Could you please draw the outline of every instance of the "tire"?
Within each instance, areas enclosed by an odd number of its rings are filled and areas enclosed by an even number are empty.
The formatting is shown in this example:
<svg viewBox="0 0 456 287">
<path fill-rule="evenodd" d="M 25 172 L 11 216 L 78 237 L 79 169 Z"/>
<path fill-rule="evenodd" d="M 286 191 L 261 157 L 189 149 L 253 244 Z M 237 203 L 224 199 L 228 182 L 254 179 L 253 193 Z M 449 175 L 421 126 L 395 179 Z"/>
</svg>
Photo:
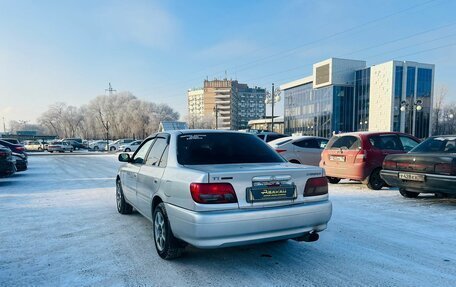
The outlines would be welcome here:
<svg viewBox="0 0 456 287">
<path fill-rule="evenodd" d="M 329 182 L 329 183 L 334 184 L 335 184 L 339 183 L 341 179 L 340 178 L 332 177 L 327 177 L 327 178 Z"/>
<path fill-rule="evenodd" d="M 164 203 L 159 203 L 156 207 L 153 212 L 153 225 L 154 239 L 156 250 L 159 256 L 163 259 L 168 260 L 177 258 L 181 256 L 184 249 L 180 241 L 174 237 L 171 230 L 165 207 Z"/>
<path fill-rule="evenodd" d="M 48 152 L 53 153 L 55 151 L 50 151 Z"/>
<path fill-rule="evenodd" d="M 123 192 L 122 186 L 120 180 L 117 180 L 116 185 L 116 199 L 117 211 L 121 214 L 131 214 L 133 209 L 131 205 L 126 202 L 124 197 Z"/>
<path fill-rule="evenodd" d="M 99 149 L 98 145 L 97 147 L 96 145 L 93 149 L 96 151 L 100 150 Z"/>
<path fill-rule="evenodd" d="M 126 148 L 125 151 L 126 152 L 131 152 L 131 149 L 130 148 Z"/>
<path fill-rule="evenodd" d="M 73 149 L 70 149 L 71 154 L 73 151 Z"/>
<path fill-rule="evenodd" d="M 115 151 L 116 149 L 113 145 L 111 148 L 110 146 L 110 151 Z"/>
<path fill-rule="evenodd" d="M 401 188 L 400 187 L 399 191 L 402 196 L 406 198 L 417 198 L 419 194 L 420 193 L 415 192 L 411 192 L 406 190 L 407 189 Z"/>
<path fill-rule="evenodd" d="M 38 147 L 38 151 L 42 151 L 42 148 L 40 147 Z"/>
<path fill-rule="evenodd" d="M 373 171 L 369 177 L 367 184 L 367 187 L 370 189 L 375 190 L 379 190 L 386 184 L 380 176 L 380 168 L 378 168 Z"/>
<path fill-rule="evenodd" d="M 298 160 L 293 159 L 289 161 L 290 163 L 301 164 Z"/>
</svg>

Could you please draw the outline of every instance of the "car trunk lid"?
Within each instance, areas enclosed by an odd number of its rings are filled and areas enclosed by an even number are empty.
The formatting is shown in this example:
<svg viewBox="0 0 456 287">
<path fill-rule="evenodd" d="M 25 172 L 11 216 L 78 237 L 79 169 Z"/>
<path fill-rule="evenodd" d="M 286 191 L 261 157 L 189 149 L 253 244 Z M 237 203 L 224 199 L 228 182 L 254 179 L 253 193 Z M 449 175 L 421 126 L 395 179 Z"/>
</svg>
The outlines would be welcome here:
<svg viewBox="0 0 456 287">
<path fill-rule="evenodd" d="M 386 169 L 401 171 L 405 172 L 426 173 L 433 174 L 452 175 L 456 175 L 456 160 L 454 157 L 444 153 L 434 153 L 430 154 L 416 153 L 409 153 L 405 154 L 389 156 L 385 159 L 384 166 L 385 170 Z"/>
<path fill-rule="evenodd" d="M 186 166 L 194 169 L 203 171 L 208 173 L 208 183 L 230 183 L 235 190 L 239 206 L 242 209 L 289 205 L 303 201 L 303 193 L 306 181 L 311 177 L 320 177 L 324 175 L 322 169 L 317 167 L 298 165 L 284 162 L 284 163 L 233 164 L 206 165 Z"/>
</svg>

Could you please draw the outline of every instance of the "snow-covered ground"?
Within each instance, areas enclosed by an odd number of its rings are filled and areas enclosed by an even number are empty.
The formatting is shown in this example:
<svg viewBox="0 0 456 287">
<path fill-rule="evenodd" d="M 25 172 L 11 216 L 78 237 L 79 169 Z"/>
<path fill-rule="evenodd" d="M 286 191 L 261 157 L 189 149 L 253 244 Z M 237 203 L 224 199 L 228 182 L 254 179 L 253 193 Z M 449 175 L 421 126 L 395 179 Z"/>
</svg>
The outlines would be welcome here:
<svg viewBox="0 0 456 287">
<path fill-rule="evenodd" d="M 152 235 L 151 223 L 137 213 L 125 216 L 117 213 L 115 205 L 115 174 L 119 165 L 115 155 L 30 156 L 30 170 L 0 180 L 0 286 L 228 286 L 268 286 L 456 286 L 456 199 L 437 199 L 433 197 L 423 197 L 416 199 L 403 199 L 396 190 L 371 191 L 359 184 L 346 182 L 329 186 L 334 208 L 333 217 L 327 230 L 321 233 L 320 240 L 314 243 L 282 242 L 215 250 L 200 250 L 190 247 L 183 258 L 173 261 L 163 261 L 156 255 Z"/>
</svg>

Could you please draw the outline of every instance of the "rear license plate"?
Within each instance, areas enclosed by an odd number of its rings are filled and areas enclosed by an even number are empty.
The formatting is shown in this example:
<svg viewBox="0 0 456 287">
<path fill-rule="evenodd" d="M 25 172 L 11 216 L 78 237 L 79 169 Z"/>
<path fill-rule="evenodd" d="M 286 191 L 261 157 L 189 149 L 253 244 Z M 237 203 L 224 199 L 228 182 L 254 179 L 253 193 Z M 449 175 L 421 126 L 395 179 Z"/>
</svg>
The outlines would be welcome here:
<svg viewBox="0 0 456 287">
<path fill-rule="evenodd" d="M 258 186 L 247 188 L 247 202 L 251 203 L 256 202 L 276 201 L 285 200 L 293 200 L 297 198 L 296 188 L 294 185 L 286 184 L 288 185 L 283 185 L 271 187 L 267 186 Z"/>
<path fill-rule="evenodd" d="M 415 181 L 424 182 L 425 180 L 425 175 L 420 174 L 408 173 L 399 173 L 399 179 L 411 181 Z"/>
<path fill-rule="evenodd" d="M 329 161 L 332 161 L 345 162 L 346 159 L 345 156 L 338 156 L 330 155 L 329 159 L 331 160 Z"/>
</svg>

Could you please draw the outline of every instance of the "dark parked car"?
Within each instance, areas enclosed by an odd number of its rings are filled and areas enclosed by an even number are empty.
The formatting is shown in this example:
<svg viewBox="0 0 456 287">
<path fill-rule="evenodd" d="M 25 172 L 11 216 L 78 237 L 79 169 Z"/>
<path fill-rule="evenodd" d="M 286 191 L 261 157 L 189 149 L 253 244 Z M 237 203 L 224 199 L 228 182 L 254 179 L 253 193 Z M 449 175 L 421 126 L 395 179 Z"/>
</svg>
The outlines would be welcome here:
<svg viewBox="0 0 456 287">
<path fill-rule="evenodd" d="M 15 160 L 12 155 L 12 153 L 10 149 L 2 145 L 0 145 L 0 176 L 8 176 L 14 174 L 16 171 Z"/>
<path fill-rule="evenodd" d="M 1 140 L 6 141 L 13 144 L 21 144 L 19 141 L 19 140 L 12 138 L 1 138 Z"/>
<path fill-rule="evenodd" d="M 84 149 L 88 148 L 82 143 L 82 141 L 80 142 L 73 139 L 66 139 L 62 140 L 62 142 L 66 142 L 73 147 L 74 150 Z"/>
<path fill-rule="evenodd" d="M 0 145 L 2 145 L 10 149 L 11 151 L 11 152 L 25 155 L 27 158 L 27 154 L 25 148 L 22 144 L 14 144 L 9 142 L 2 139 L 0 141 Z"/>
<path fill-rule="evenodd" d="M 15 160 L 15 164 L 17 172 L 24 171 L 28 169 L 28 161 L 27 157 L 23 154 L 16 153 L 12 153 L 12 155 Z"/>
<path fill-rule="evenodd" d="M 399 187 L 400 194 L 409 198 L 415 198 L 421 193 L 434 193 L 438 195 L 456 194 L 456 136 L 439 136 L 429 138 L 416 147 L 407 154 L 387 156 L 384 161 L 381 176 L 388 185 Z"/>
<path fill-rule="evenodd" d="M 328 177 L 329 183 L 337 183 L 342 179 L 348 179 L 360 181 L 367 184 L 368 188 L 376 190 L 380 189 L 386 184 L 380 176 L 380 172 L 384 158 L 390 154 L 402 154 L 407 152 L 419 144 L 419 139 L 407 134 L 395 132 L 356 132 L 335 135 L 330 140 L 322 153 L 322 158 L 320 163 L 320 167 L 324 168 Z"/>
</svg>

